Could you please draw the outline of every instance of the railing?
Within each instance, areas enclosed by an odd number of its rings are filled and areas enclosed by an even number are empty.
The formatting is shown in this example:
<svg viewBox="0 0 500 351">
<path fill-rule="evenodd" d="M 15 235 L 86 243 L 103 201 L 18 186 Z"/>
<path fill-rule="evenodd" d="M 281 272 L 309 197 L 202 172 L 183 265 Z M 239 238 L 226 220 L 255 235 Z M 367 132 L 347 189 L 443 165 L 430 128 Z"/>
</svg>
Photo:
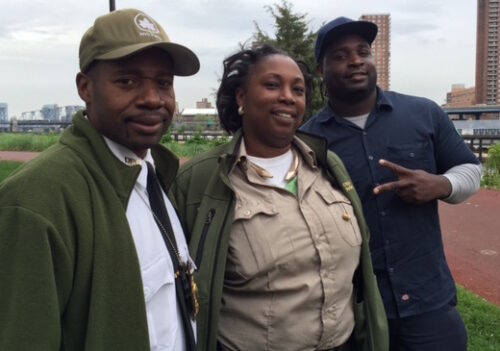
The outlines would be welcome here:
<svg viewBox="0 0 500 351">
<path fill-rule="evenodd" d="M 205 131 L 201 132 L 189 131 L 185 131 L 181 132 L 177 131 L 171 131 L 170 134 L 175 141 L 185 141 L 193 138 L 199 136 L 205 140 L 216 140 L 224 138 L 228 138 L 228 134 L 220 130 L 214 130 L 212 131 Z"/>
<path fill-rule="evenodd" d="M 488 149 L 491 146 L 497 143 L 500 143 L 500 135 L 462 135 L 462 137 L 467 144 L 468 144 L 470 148 L 476 155 L 481 162 L 484 162 L 487 155 Z"/>
<path fill-rule="evenodd" d="M 500 142 L 500 131 L 496 129 L 474 129 L 472 135 L 462 135 L 462 137 L 469 147 L 477 156 L 482 163 L 487 156 L 488 148 L 492 145 Z M 193 131 L 171 131 L 170 134 L 175 141 L 183 142 L 198 136 L 206 140 L 216 140 L 229 137 L 226 133 L 220 130 L 212 130 L 210 131 L 197 132 Z M 71 124 L 68 122 L 60 123 L 24 123 L 20 122 L 18 126 L 17 132 L 26 132 L 30 131 L 35 132 L 61 131 Z M 10 123 L 0 123 L 0 132 L 13 132 L 10 128 Z M 20 126 L 29 128 L 31 129 L 19 128 Z"/>
</svg>

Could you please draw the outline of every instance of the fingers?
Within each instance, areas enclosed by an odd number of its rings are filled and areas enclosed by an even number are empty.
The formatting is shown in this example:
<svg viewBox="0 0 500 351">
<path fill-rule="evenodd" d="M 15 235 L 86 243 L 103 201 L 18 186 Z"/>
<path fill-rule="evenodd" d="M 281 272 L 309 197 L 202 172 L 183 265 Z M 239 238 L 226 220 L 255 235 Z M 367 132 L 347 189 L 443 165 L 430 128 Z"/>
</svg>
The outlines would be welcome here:
<svg viewBox="0 0 500 351">
<path fill-rule="evenodd" d="M 392 162 L 388 161 L 384 159 L 380 159 L 379 162 L 380 166 L 384 167 L 394 173 L 400 178 L 401 178 L 411 173 L 411 170 Z M 389 182 L 375 187 L 372 192 L 376 195 L 389 191 L 393 191 L 397 192 L 402 184 L 400 180 L 397 181 Z"/>
<path fill-rule="evenodd" d="M 389 191 L 398 191 L 400 183 L 400 181 L 393 181 L 395 182 L 390 182 L 377 186 L 373 189 L 373 193 L 376 195 Z"/>
<path fill-rule="evenodd" d="M 380 166 L 386 168 L 394 173 L 399 176 L 402 176 L 410 174 L 413 171 L 395 163 L 388 161 L 384 159 L 380 159 L 379 162 Z"/>
</svg>

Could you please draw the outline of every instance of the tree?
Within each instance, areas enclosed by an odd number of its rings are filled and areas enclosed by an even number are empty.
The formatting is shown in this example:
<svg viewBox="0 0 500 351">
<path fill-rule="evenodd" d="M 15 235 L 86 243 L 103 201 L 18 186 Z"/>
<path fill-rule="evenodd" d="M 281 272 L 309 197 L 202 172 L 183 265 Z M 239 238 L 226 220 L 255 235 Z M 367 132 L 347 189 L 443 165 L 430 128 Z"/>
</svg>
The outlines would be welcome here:
<svg viewBox="0 0 500 351">
<path fill-rule="evenodd" d="M 317 112 L 325 105 L 319 88 L 320 84 L 320 79 L 316 72 L 316 62 L 314 56 L 314 46 L 317 34 L 308 29 L 307 14 L 299 14 L 293 12 L 293 5 L 286 0 L 282 0 L 280 4 L 275 4 L 272 6 L 266 6 L 266 10 L 271 14 L 275 21 L 275 32 L 274 37 L 271 37 L 260 28 L 257 22 L 255 22 L 256 31 L 253 36 L 255 42 L 261 44 L 271 44 L 287 52 L 296 59 L 304 62 L 308 67 L 313 78 L 313 88 L 311 108 L 305 116 L 305 120 Z"/>
</svg>

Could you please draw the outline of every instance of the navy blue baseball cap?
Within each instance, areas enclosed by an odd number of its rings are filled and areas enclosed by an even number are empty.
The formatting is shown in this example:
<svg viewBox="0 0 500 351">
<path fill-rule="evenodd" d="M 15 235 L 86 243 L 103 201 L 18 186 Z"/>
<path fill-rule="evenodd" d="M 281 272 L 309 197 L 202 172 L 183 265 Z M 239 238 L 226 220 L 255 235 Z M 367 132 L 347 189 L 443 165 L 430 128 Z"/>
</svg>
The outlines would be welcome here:
<svg viewBox="0 0 500 351">
<path fill-rule="evenodd" d="M 360 36 L 367 40 L 370 45 L 374 40 L 378 31 L 378 27 L 374 23 L 367 21 L 357 21 L 344 17 L 339 17 L 329 22 L 319 29 L 315 47 L 315 57 L 318 64 L 327 47 L 335 40 L 343 36 L 351 34 L 355 34 Z"/>
</svg>

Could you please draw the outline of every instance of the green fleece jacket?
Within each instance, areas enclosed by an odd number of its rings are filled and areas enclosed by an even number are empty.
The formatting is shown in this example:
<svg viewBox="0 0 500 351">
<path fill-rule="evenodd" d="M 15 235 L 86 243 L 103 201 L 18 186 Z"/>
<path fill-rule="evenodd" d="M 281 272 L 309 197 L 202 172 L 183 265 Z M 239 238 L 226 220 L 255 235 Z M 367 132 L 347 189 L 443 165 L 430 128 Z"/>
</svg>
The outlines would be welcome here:
<svg viewBox="0 0 500 351">
<path fill-rule="evenodd" d="M 102 138 L 81 112 L 76 115 L 70 128 L 64 132 L 58 143 L 21 168 L 0 185 L 0 350 L 69 350 L 73 351 L 84 350 L 150 350 L 145 303 L 139 263 L 125 210 L 141 166 L 129 167 L 114 157 Z M 159 145 L 151 150 L 165 186 L 172 183 L 178 168 L 178 158 Z"/>
<path fill-rule="evenodd" d="M 189 239 L 190 252 L 198 268 L 196 275 L 199 291 L 200 312 L 197 319 L 198 350 L 216 351 L 219 315 L 230 231 L 233 222 L 235 201 L 234 194 L 228 175 L 236 161 L 236 157 L 242 133 L 238 131 L 230 143 L 218 147 L 192 160 L 182 167 L 171 189 L 185 232 Z M 363 243 L 361 249 L 361 259 L 354 283 L 356 292 L 355 315 L 356 323 L 354 335 L 357 351 L 388 351 L 388 331 L 385 312 L 374 275 L 370 256 L 368 230 L 363 217 L 361 204 L 345 168 L 339 158 L 331 152 L 327 153 L 326 140 L 302 133 L 297 133 L 298 137 L 308 145 L 315 152 L 319 166 L 324 169 L 333 186 L 342 190 L 352 203 L 363 237 Z"/>
</svg>

